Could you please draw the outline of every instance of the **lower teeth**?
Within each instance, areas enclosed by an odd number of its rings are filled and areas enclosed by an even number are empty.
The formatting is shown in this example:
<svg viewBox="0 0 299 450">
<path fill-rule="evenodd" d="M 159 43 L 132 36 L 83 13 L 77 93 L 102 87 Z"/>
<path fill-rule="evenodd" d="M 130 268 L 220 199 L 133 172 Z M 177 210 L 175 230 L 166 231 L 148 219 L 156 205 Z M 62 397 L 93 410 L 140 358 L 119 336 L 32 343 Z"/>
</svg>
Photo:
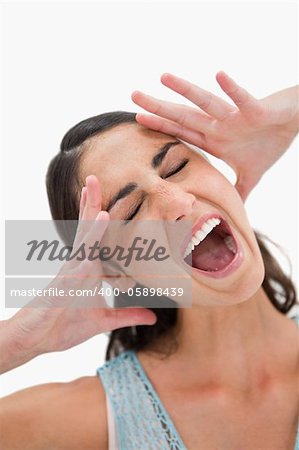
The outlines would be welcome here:
<svg viewBox="0 0 299 450">
<path fill-rule="evenodd" d="M 224 240 L 225 243 L 227 247 L 232 253 L 236 254 L 237 251 L 234 239 L 233 238 L 230 234 L 229 236 L 227 236 Z"/>
</svg>

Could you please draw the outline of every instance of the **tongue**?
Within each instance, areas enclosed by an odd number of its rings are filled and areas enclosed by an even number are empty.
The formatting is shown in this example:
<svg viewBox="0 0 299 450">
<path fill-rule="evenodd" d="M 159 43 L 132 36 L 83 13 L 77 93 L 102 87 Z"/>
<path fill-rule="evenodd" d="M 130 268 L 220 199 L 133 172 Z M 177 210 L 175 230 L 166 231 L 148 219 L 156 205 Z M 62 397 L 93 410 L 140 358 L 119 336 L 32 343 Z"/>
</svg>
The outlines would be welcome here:
<svg viewBox="0 0 299 450">
<path fill-rule="evenodd" d="M 199 269 L 207 271 L 213 271 L 220 270 L 227 266 L 234 258 L 234 253 L 229 250 L 226 245 L 223 238 L 217 234 L 212 230 L 207 236 L 198 246 L 196 246 L 192 253 L 192 266 Z"/>
</svg>

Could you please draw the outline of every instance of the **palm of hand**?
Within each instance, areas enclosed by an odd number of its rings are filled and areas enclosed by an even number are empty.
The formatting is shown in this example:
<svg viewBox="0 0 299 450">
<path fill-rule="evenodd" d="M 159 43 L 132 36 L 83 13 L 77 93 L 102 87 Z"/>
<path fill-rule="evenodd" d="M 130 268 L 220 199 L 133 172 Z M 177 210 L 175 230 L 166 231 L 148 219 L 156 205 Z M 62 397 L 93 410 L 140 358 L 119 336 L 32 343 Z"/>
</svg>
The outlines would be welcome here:
<svg viewBox="0 0 299 450">
<path fill-rule="evenodd" d="M 234 170 L 238 172 L 249 165 L 253 171 L 258 159 L 259 172 L 264 171 L 268 168 L 278 159 L 277 150 L 283 149 L 289 142 L 290 138 L 282 125 L 277 125 L 275 122 L 271 123 L 271 119 L 264 109 L 258 110 L 247 116 L 237 109 L 228 114 L 223 120 L 212 119 L 209 133 L 200 133 L 200 137 L 201 147 L 214 156 L 222 159 L 230 165 Z"/>
<path fill-rule="evenodd" d="M 298 112 L 298 104 L 297 99 L 292 88 L 274 94 L 261 100 L 257 100 L 221 71 L 217 76 L 217 80 L 223 90 L 234 102 L 237 107 L 233 106 L 222 99 L 180 78 L 167 74 L 162 76 L 161 81 L 165 85 L 194 103 L 198 108 L 162 101 L 136 91 L 132 95 L 133 101 L 156 116 L 137 114 L 137 120 L 140 124 L 161 132 L 172 135 L 201 148 L 214 156 L 223 160 L 232 167 L 237 176 L 236 188 L 244 201 L 252 189 L 263 175 L 281 156 L 290 144 L 297 131 L 297 126 L 294 127 L 294 118 Z"/>
</svg>

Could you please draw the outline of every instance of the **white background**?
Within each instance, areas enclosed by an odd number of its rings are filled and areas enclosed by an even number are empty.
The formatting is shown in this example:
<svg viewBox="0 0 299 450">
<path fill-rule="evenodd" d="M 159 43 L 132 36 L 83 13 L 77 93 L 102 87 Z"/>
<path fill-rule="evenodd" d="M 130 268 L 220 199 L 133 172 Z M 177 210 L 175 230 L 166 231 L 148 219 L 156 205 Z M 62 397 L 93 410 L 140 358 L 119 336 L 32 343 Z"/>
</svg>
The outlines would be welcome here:
<svg viewBox="0 0 299 450">
<path fill-rule="evenodd" d="M 277 2 L 207 2 L 120 2 L 64 2 L 2 3 L 2 123 L 4 132 L 2 138 L 2 210 L 5 219 L 49 219 L 50 215 L 45 186 L 45 175 L 49 161 L 58 151 L 61 139 L 66 131 L 80 120 L 108 111 L 119 110 L 140 111 L 130 99 L 131 91 L 138 89 L 158 97 L 184 103 L 184 99 L 169 91 L 158 81 L 162 72 L 172 72 L 222 96 L 215 79 L 215 72 L 223 69 L 257 97 L 263 97 L 273 92 L 298 83 L 297 64 L 297 3 Z M 298 195 L 297 190 L 298 158 L 298 143 L 295 142 L 282 159 L 267 173 L 246 202 L 246 208 L 252 226 L 268 235 L 288 252 L 293 266 L 293 279 L 298 287 L 297 234 Z M 86 375 L 94 375 L 97 367 L 103 363 L 107 337 L 102 334 L 66 352 L 43 355 L 1 377 L 2 395 L 30 386 L 46 382 L 67 381 Z M 233 181 L 232 171 L 211 157 L 212 161 Z M 2 309 L 2 318 L 9 318 L 16 310 Z"/>
</svg>

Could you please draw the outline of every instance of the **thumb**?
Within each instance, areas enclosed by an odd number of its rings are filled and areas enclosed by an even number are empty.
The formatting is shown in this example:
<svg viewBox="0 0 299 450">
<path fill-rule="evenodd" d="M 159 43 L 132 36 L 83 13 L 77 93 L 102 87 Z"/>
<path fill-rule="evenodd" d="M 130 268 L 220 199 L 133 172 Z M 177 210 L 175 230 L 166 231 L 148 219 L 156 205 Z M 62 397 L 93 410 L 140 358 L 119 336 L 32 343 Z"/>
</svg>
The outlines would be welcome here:
<svg viewBox="0 0 299 450">
<path fill-rule="evenodd" d="M 143 307 L 127 307 L 125 308 L 114 308 L 108 311 L 107 312 L 107 319 L 109 327 L 111 331 L 115 329 L 124 327 L 140 325 L 153 325 L 157 322 L 157 318 L 153 311 Z"/>
<path fill-rule="evenodd" d="M 245 184 L 244 184 L 243 180 L 237 180 L 236 184 L 235 182 L 235 187 L 239 194 L 243 202 L 244 204 L 247 198 L 249 193 L 248 186 Z"/>
<path fill-rule="evenodd" d="M 235 186 L 244 204 L 248 197 L 251 192 L 261 179 L 263 177 L 260 175 L 255 175 L 252 173 L 249 174 L 249 176 L 239 175 L 236 181 Z"/>
</svg>

